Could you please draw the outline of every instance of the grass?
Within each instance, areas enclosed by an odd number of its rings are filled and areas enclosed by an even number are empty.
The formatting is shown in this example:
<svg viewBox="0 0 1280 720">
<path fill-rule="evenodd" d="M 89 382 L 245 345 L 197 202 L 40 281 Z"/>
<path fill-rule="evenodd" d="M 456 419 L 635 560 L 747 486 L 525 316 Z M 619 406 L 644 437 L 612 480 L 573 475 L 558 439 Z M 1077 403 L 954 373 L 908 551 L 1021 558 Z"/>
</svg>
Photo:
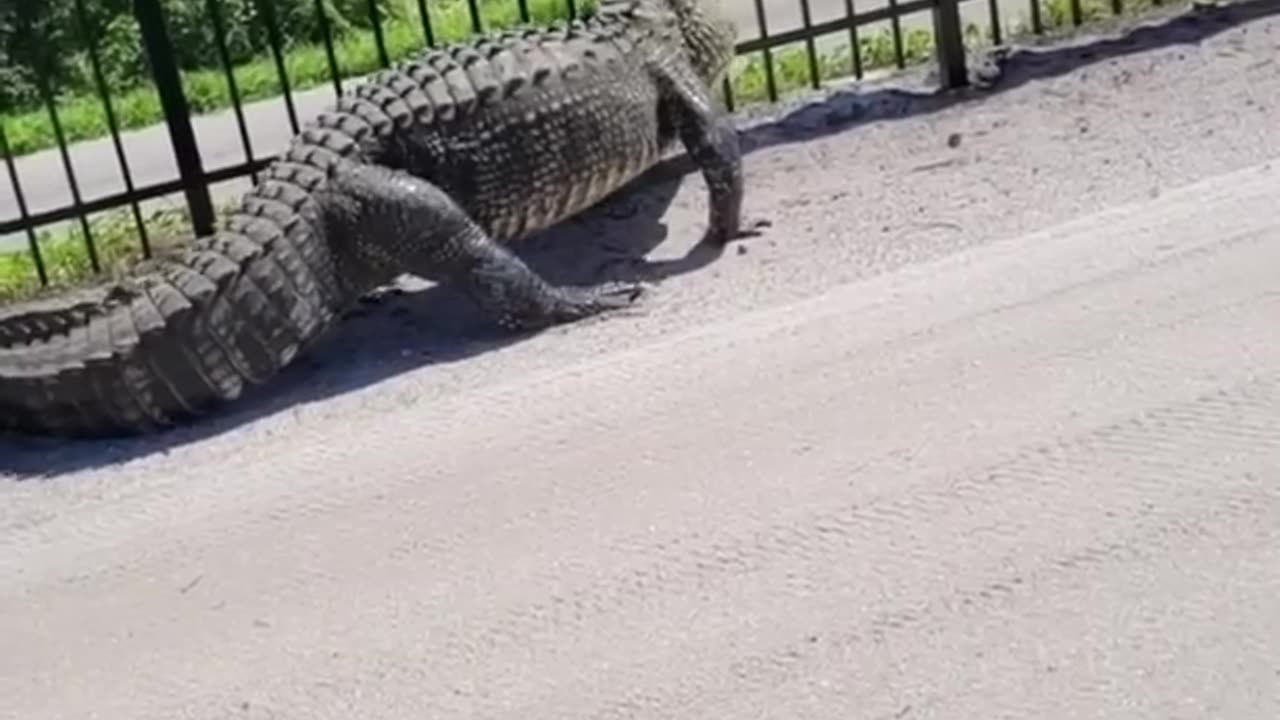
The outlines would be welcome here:
<svg viewBox="0 0 1280 720">
<path fill-rule="evenodd" d="M 808 90 L 825 81 L 853 76 L 856 68 L 852 46 L 847 44 L 832 52 L 816 53 L 815 62 L 818 75 L 815 82 L 807 49 L 803 47 L 785 47 L 771 51 L 773 88 L 779 98 Z M 731 72 L 731 86 L 735 105 L 748 105 L 771 101 L 768 67 L 762 52 L 750 57 L 740 56 Z M 887 29 L 867 35 L 864 29 L 859 38 L 861 66 L 864 72 L 897 66 L 898 59 L 891 31 Z M 912 66 L 931 59 L 933 55 L 933 36 L 930 30 L 914 28 L 902 30 L 903 67 Z M 977 33 L 977 26 L 971 26 L 970 33 Z"/>
<path fill-rule="evenodd" d="M 82 229 L 77 225 L 38 232 L 38 239 L 49 280 L 49 290 L 83 282 L 93 275 Z M 98 214 L 89 223 L 104 275 L 118 274 L 141 257 L 135 221 L 130 210 L 122 209 Z M 775 48 L 771 53 L 773 87 L 778 98 L 803 92 L 815 84 L 807 51 L 801 42 L 799 47 Z M 735 103 L 740 106 L 771 101 L 770 82 L 762 52 L 737 58 L 729 75 Z M 0 302 L 27 297 L 43 291 L 30 252 L 0 253 Z M 191 232 L 186 210 L 159 210 L 144 219 L 153 248 L 183 243 Z M 859 42 L 863 72 L 894 66 L 899 58 L 890 29 L 876 31 L 860 28 Z M 300 48 L 287 57 L 291 78 L 299 86 L 329 82 L 327 59 L 322 48 Z M 359 75 L 379 67 L 376 48 L 368 34 L 349 38 L 336 48 L 344 75 Z M 450 40 L 470 35 L 470 22 L 464 2 L 443 3 L 432 17 L 438 40 Z M 236 70 L 245 97 L 260 97 L 273 95 L 274 70 L 269 64 L 253 63 Z M 912 66 L 932 59 L 934 49 L 932 31 L 918 28 L 902 31 L 902 66 Z M 196 107 L 215 108 L 220 100 L 216 88 L 226 86 L 222 74 L 193 73 L 188 78 L 188 91 Z M 854 75 L 852 48 L 847 46 L 817 56 L 818 82 Z M 402 26 L 390 24 L 384 34 L 392 59 L 411 53 L 421 46 L 421 29 Z M 1048 0 L 1042 4 L 1042 23 L 1046 36 L 1073 26 L 1070 0 Z M 481 0 L 487 28 L 518 22 L 514 0 Z M 1080 0 L 1085 24 L 1114 16 L 1109 0 Z M 528 0 L 532 15 L 542 21 L 555 17 L 562 0 Z M 991 39 L 974 25 L 965 28 L 966 41 L 971 49 L 989 45 Z M 1152 0 L 1127 0 L 1124 15 L 1136 15 L 1154 6 Z M 1005 38 L 1024 37 L 1031 33 L 1029 27 L 1007 27 Z M 249 94 L 248 88 L 259 88 L 260 95 Z M 509 7 L 508 15 L 494 8 Z"/>
<path fill-rule="evenodd" d="M 100 138 L 109 134 L 108 118 L 98 94 L 90 88 L 65 94 L 54 103 L 57 116 L 67 142 Z M 0 116 L 12 155 L 16 157 L 56 146 L 56 135 L 50 114 L 43 107 Z M 284 63 L 291 90 L 299 91 L 331 83 L 327 51 L 323 44 L 300 44 L 286 50 Z M 223 68 L 182 72 L 185 94 L 193 113 L 200 114 L 231 108 L 232 97 Z M 154 85 L 149 83 L 111 95 L 112 107 L 121 130 L 147 127 L 163 121 L 163 113 Z M 400 13 L 382 24 L 387 55 L 394 62 L 420 51 L 426 43 L 415 0 L 391 0 L 402 5 Z M 351 32 L 333 42 L 341 78 L 371 74 L 382 67 L 372 32 Z M 283 90 L 272 56 L 266 55 L 232 69 L 242 103 L 279 96 Z M 472 33 L 470 13 L 466 0 L 433 0 L 428 3 L 432 29 L 437 44 L 463 39 Z M 521 21 L 517 0 L 479 0 L 480 16 L 485 29 L 507 28 Z M 567 0 L 526 0 L 532 22 L 543 23 L 568 17 Z M 595 7 L 595 0 L 578 0 L 579 13 Z"/>
<path fill-rule="evenodd" d="M 28 298 L 84 282 L 95 276 L 82 229 L 78 224 L 72 228 L 36 231 L 36 238 L 49 283 L 47 288 L 41 285 L 33 254 L 26 250 L 0 253 L 0 303 Z M 101 271 L 97 277 L 118 276 L 142 258 L 136 222 L 131 212 L 126 210 L 115 210 L 97 214 L 88 220 Z M 142 216 L 153 253 L 180 246 L 191 238 L 192 228 L 186 208 L 179 210 L 158 210 Z"/>
</svg>

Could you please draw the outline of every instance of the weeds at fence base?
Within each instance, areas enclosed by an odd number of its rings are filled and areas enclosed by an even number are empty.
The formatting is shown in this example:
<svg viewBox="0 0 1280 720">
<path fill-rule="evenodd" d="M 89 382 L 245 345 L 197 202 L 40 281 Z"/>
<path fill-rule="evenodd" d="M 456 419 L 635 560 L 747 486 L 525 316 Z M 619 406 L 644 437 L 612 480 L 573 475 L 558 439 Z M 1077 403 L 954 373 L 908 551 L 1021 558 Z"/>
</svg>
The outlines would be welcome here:
<svg viewBox="0 0 1280 720">
<path fill-rule="evenodd" d="M 88 256 L 83 232 L 78 225 L 59 231 L 37 231 L 37 239 L 49 282 L 47 288 L 41 285 L 32 254 L 27 249 L 0 254 L 0 303 L 34 297 L 91 281 L 118 277 L 143 259 L 135 221 L 131 212 L 118 210 L 101 213 L 88 221 L 102 271 L 95 274 Z M 154 254 L 160 254 L 188 243 L 191 236 L 191 224 L 186 210 L 159 210 L 143 216 Z"/>
</svg>

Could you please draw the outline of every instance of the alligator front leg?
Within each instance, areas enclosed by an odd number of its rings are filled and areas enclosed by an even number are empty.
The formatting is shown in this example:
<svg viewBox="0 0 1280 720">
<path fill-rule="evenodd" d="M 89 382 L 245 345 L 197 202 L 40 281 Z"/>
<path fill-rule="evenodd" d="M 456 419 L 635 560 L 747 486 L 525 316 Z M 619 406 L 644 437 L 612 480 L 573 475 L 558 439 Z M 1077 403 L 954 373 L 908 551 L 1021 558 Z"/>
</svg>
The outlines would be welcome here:
<svg viewBox="0 0 1280 720">
<path fill-rule="evenodd" d="M 375 268 L 392 276 L 405 273 L 459 287 L 500 325 L 513 330 L 529 330 L 582 319 L 605 311 L 627 307 L 642 293 L 639 284 L 607 283 L 583 287 L 552 285 L 504 246 L 492 239 L 447 193 L 426 180 L 382 167 L 361 165 L 342 172 L 325 204 L 329 223 L 341 229 L 350 253 L 365 267 Z"/>
<path fill-rule="evenodd" d="M 700 168 L 709 192 L 709 225 L 702 242 L 721 247 L 733 239 L 757 236 L 769 222 L 762 219 L 743 220 L 744 175 L 738 136 L 731 119 L 717 107 L 711 96 L 688 65 L 674 65 L 656 70 L 670 100 L 681 141 L 692 161 Z"/>
</svg>

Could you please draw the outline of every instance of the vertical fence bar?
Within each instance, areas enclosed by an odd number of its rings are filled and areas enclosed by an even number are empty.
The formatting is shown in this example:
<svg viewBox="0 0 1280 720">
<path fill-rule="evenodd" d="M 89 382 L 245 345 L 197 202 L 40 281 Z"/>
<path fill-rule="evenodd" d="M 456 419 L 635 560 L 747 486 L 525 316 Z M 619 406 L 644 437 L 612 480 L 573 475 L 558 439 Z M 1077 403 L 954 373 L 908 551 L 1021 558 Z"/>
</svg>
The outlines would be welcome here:
<svg viewBox="0 0 1280 720">
<path fill-rule="evenodd" d="M 727 112 L 734 112 L 735 108 L 735 99 L 731 82 L 728 73 L 722 79 L 722 85 L 721 90 L 725 105 Z"/>
<path fill-rule="evenodd" d="M 389 67 L 391 63 L 386 46 L 378 5 L 378 0 L 368 0 L 368 9 L 373 29 L 376 47 L 378 51 L 380 64 L 385 68 Z"/>
<path fill-rule="evenodd" d="M 1112 10 L 1114 15 L 1119 15 L 1123 14 L 1124 10 L 1123 0 L 1112 0 L 1111 4 Z"/>
<path fill-rule="evenodd" d="M 887 4 L 891 12 L 890 17 L 891 31 L 894 49 L 896 66 L 900 69 L 904 69 L 906 64 L 900 13 L 897 0 L 888 0 Z M 944 2 L 947 0 L 936 0 L 939 2 Z"/>
<path fill-rule="evenodd" d="M 1029 0 L 1029 7 L 1033 32 L 1037 35 L 1043 34 L 1044 30 L 1040 0 Z"/>
<path fill-rule="evenodd" d="M 954 89 L 968 85 L 964 41 L 958 0 L 936 0 L 933 12 L 933 21 L 940 83 L 944 89 Z"/>
<path fill-rule="evenodd" d="M 812 28 L 812 17 L 809 0 L 800 0 L 802 26 L 806 33 L 805 41 L 811 86 L 815 90 L 821 87 L 821 79 L 817 49 Z"/>
<path fill-rule="evenodd" d="M 770 102 L 776 102 L 778 98 L 778 93 L 771 49 L 766 47 L 761 50 L 764 61 L 766 88 Z M 769 37 L 769 33 L 763 0 L 754 0 L 755 15 L 760 32 L 760 38 L 766 41 Z"/>
<path fill-rule="evenodd" d="M 531 19 L 531 15 L 529 9 L 528 0 L 518 0 L 517 3 L 519 16 L 522 23 L 529 23 Z"/>
<path fill-rule="evenodd" d="M 117 160 L 127 193 L 131 198 L 129 203 L 138 233 L 143 256 L 147 258 L 151 257 L 150 241 L 139 203 L 131 197 L 135 194 L 135 187 L 126 153 L 124 149 L 108 83 L 105 78 L 98 50 L 98 46 L 89 22 L 84 0 L 76 0 L 75 5 L 78 23 L 90 63 L 96 89 L 102 104 Z"/>
<path fill-rule="evenodd" d="M 97 250 L 92 231 L 87 215 L 83 210 L 83 201 L 67 142 L 58 111 L 56 101 L 50 85 L 47 58 L 44 47 L 40 46 L 39 50 L 33 47 L 32 59 L 37 88 L 50 119 L 57 146 L 72 197 L 72 205 L 75 210 L 84 236 L 86 251 L 92 269 L 95 273 L 101 270 Z M 22 30 L 29 38 L 33 38 L 25 12 L 20 19 Z"/>
<path fill-rule="evenodd" d="M 28 240 L 29 251 L 32 257 L 40 283 L 43 287 L 48 285 L 48 276 L 35 230 L 30 221 L 30 216 L 12 152 L 8 142 L 3 122 L 0 122 L 0 152 L 4 157 L 10 181 L 19 212 L 19 217 L 23 220 Z"/>
<path fill-rule="evenodd" d="M 333 40 L 332 30 L 328 16 L 325 10 L 323 0 L 316 0 L 315 5 L 318 23 L 319 23 L 332 83 L 333 83 L 336 95 L 342 95 L 341 74 L 337 63 Z"/>
<path fill-rule="evenodd" d="M 846 17 L 849 24 L 849 37 L 851 49 L 851 71 L 856 79 L 862 79 L 864 73 L 862 59 L 860 41 L 856 19 L 856 11 L 854 0 L 845 0 Z"/>
<path fill-rule="evenodd" d="M 483 32 L 483 25 L 477 2 L 477 0 L 468 0 L 468 8 L 473 32 L 477 34 Z"/>
<path fill-rule="evenodd" d="M 253 158 L 252 144 L 249 135 L 231 57 L 225 39 L 226 30 L 219 0 L 207 0 L 207 7 L 215 37 L 215 46 L 224 69 L 234 113 L 236 117 L 241 142 L 246 162 L 252 162 Z M 256 184 L 258 175 L 256 171 L 250 171 L 250 177 Z"/>
<path fill-rule="evenodd" d="M 429 47 L 435 47 L 435 37 L 427 5 L 425 0 L 417 0 L 417 5 L 421 21 L 424 37 L 425 44 Z"/>
<path fill-rule="evenodd" d="M 299 133 L 300 126 L 291 91 L 291 85 L 288 75 L 283 52 L 283 42 L 273 0 L 255 0 L 258 12 L 266 26 L 267 36 L 285 103 L 287 113 L 293 133 Z"/>
<path fill-rule="evenodd" d="M 993 44 L 1000 45 L 1002 41 L 1002 36 L 999 0 L 989 0 L 989 12 L 990 32 Z"/>
<path fill-rule="evenodd" d="M 1083 9 L 1080 0 L 1071 0 L 1070 7 L 1072 19 L 1074 26 L 1079 27 L 1083 22 Z"/>
<path fill-rule="evenodd" d="M 140 25 L 144 44 L 170 136 L 194 231 L 198 236 L 212 233 L 214 225 L 214 213 L 208 185 L 205 179 L 201 156 L 192 127 L 190 113 L 183 89 L 163 13 L 159 0 L 134 0 L 135 14 Z"/>
<path fill-rule="evenodd" d="M 576 0 L 566 0 L 566 5 L 569 15 L 570 19 L 576 19 L 578 16 L 578 8 L 577 10 Z"/>
</svg>

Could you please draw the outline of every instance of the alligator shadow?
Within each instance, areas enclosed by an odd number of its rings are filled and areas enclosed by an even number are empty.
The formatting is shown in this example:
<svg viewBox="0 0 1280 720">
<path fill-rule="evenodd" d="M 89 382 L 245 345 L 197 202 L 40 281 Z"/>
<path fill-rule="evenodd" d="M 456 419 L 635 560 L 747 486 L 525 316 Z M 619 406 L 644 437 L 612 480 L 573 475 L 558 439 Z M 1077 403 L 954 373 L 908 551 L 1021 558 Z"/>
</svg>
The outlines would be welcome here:
<svg viewBox="0 0 1280 720">
<path fill-rule="evenodd" d="M 20 479 L 54 476 L 131 460 L 225 433 L 257 419 L 356 390 L 420 367 L 461 361 L 518 342 L 529 335 L 499 332 L 468 300 L 448 288 L 430 285 L 418 290 L 408 283 L 409 290 L 396 289 L 369 299 L 330 338 L 267 385 L 199 421 L 148 437 L 117 440 L 67 441 L 0 436 L 0 472 Z M 868 123 L 919 116 L 1113 58 L 1173 45 L 1197 43 L 1240 24 L 1280 12 L 1280 0 L 1257 0 L 1181 14 L 1113 36 L 1065 47 L 1016 49 L 1005 57 L 999 82 L 990 88 L 952 91 L 902 89 L 911 72 L 883 81 L 847 84 L 772 107 L 764 112 L 748 112 L 742 135 L 745 152 L 815 139 Z M 583 284 L 613 279 L 657 282 L 699 269 L 716 261 L 718 254 L 695 244 L 683 258 L 653 262 L 645 257 L 668 238 L 663 218 L 684 179 L 695 170 L 685 156 L 680 154 L 664 162 L 591 211 L 518 244 L 515 252 L 555 283 Z M 915 80 L 927 84 L 923 71 Z"/>
<path fill-rule="evenodd" d="M 323 341 L 264 386 L 248 389 L 245 396 L 196 421 L 146 437 L 113 439 L 65 440 L 0 434 L 0 476 L 11 473 L 16 479 L 47 478 L 160 453 L 229 432 L 258 419 L 353 391 L 425 365 L 441 365 L 464 360 L 519 341 L 534 334 L 502 331 L 464 295 L 448 287 L 407 278 L 364 299 Z M 678 192 L 682 178 L 666 162 L 594 208 L 550 230 L 532 236 L 512 248 L 518 255 L 553 284 L 583 285 L 610 280 L 656 281 L 695 269 L 713 260 L 715 254 L 698 252 L 664 263 L 649 263 L 643 258 L 667 239 L 667 228 L 660 220 Z"/>
</svg>

